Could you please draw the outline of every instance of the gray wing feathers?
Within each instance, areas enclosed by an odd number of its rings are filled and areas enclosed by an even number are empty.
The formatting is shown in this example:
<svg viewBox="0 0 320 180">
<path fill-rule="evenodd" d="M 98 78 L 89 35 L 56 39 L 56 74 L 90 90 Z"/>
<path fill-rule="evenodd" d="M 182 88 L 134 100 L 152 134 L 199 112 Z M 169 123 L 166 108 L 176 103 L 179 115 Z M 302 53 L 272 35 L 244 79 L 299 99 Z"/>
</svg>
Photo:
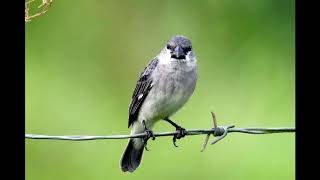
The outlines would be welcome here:
<svg viewBox="0 0 320 180">
<path fill-rule="evenodd" d="M 147 66 L 146 66 L 144 70 L 141 74 L 136 86 L 136 87 L 132 96 L 132 100 L 129 109 L 129 121 L 128 125 L 130 128 L 130 126 L 133 122 L 137 120 L 137 117 L 141 106 L 143 102 L 147 96 L 152 87 L 152 80 L 151 75 L 158 63 L 158 59 L 156 58 L 152 60 L 151 61 Z"/>
</svg>

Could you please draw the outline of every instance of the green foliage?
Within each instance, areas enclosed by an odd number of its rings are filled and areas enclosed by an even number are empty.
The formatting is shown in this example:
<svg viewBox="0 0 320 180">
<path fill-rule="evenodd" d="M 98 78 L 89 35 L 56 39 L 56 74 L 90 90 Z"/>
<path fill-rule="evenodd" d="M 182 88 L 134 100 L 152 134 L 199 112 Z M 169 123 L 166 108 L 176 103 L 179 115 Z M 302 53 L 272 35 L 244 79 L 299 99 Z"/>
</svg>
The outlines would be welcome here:
<svg viewBox="0 0 320 180">
<path fill-rule="evenodd" d="M 263 0 L 179 1 L 120 1 L 113 0 L 100 1 L 91 1 L 54 1 L 48 12 L 26 24 L 26 133 L 57 135 L 81 134 L 85 135 L 128 134 L 127 117 L 130 100 L 137 79 L 147 62 L 159 52 L 169 38 L 176 34 L 186 35 L 191 39 L 198 61 L 198 83 L 194 94 L 184 108 L 171 118 L 186 128 L 208 128 L 212 125 L 210 111 L 215 111 L 219 125 L 235 125 L 239 127 L 268 127 L 295 126 L 295 57 L 294 0 Z M 127 140 L 108 140 L 80 142 L 35 140 L 26 140 L 26 180 L 51 180 L 66 179 L 70 180 L 105 179 L 213 179 L 222 178 L 226 180 L 256 179 L 263 180 L 275 179 L 290 180 L 295 179 L 295 134 L 262 135 L 232 134 L 214 146 L 209 145 L 204 152 L 200 151 L 205 136 L 188 137 L 177 142 L 178 148 L 173 147 L 170 137 L 160 138 L 148 143 L 150 151 L 144 153 L 143 161 L 139 169 L 133 174 L 123 174 L 119 167 L 119 160 Z M 173 131 L 172 126 L 160 121 L 155 127 L 154 131 Z"/>
</svg>

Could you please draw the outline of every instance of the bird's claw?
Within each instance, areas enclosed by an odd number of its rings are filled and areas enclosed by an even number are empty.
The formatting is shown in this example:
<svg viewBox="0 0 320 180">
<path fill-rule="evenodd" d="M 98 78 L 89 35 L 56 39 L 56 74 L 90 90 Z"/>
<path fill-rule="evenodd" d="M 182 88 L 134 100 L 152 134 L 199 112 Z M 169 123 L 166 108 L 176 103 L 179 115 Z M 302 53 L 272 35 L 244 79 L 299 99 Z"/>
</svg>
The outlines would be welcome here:
<svg viewBox="0 0 320 180">
<path fill-rule="evenodd" d="M 173 143 L 175 147 L 179 147 L 176 145 L 176 140 L 179 139 L 183 138 L 186 134 L 186 130 L 183 128 L 179 126 L 179 127 L 176 128 L 177 135 L 176 133 L 173 138 Z"/>
<path fill-rule="evenodd" d="M 150 151 L 147 149 L 147 142 L 151 137 L 153 141 L 154 139 L 155 141 L 155 135 L 154 137 L 153 131 L 149 130 L 150 129 L 145 129 L 145 131 L 146 135 L 144 136 L 142 140 L 144 144 L 144 147 L 146 151 Z"/>
</svg>

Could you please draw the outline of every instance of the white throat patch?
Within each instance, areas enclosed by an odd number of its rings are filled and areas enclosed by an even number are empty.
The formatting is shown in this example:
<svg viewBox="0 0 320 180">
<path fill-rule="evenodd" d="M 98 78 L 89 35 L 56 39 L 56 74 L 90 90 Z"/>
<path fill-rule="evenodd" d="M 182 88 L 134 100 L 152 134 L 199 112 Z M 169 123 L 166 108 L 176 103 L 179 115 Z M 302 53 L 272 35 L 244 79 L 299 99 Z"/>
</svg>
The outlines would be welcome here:
<svg viewBox="0 0 320 180">
<path fill-rule="evenodd" d="M 190 53 L 192 52 L 188 52 L 185 59 L 180 59 L 178 60 L 174 58 L 171 58 L 171 54 L 169 50 L 165 48 L 160 52 L 159 56 L 158 54 L 159 63 L 162 64 L 169 64 L 173 62 L 178 62 L 187 63 L 189 66 L 189 64 L 193 64 L 196 63 L 196 59 L 194 56 L 191 60 L 190 58 L 191 56 Z"/>
</svg>

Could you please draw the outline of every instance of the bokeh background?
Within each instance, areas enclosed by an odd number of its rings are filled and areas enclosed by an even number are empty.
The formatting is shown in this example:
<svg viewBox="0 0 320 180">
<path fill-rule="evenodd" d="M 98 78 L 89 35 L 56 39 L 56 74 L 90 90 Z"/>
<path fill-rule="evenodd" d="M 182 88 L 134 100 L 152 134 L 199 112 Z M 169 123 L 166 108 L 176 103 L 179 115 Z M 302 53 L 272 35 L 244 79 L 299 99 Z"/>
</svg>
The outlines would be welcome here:
<svg viewBox="0 0 320 180">
<path fill-rule="evenodd" d="M 295 2 L 291 0 L 206 0 L 190 1 L 186 0 L 154 1 L 141 0 L 137 1 L 98 0 L 82 1 L 54 1 L 48 12 L 26 24 L 26 133 L 57 135 L 91 135 L 128 134 L 127 121 L 129 104 L 138 76 L 150 59 L 156 55 L 173 35 L 181 34 L 191 38 L 198 61 L 198 82 L 195 92 L 185 107 L 171 118 L 186 128 L 210 128 L 212 124 L 210 111 L 215 111 L 219 125 L 235 125 L 239 127 L 295 127 Z M 291 180 L 295 179 L 295 133 L 262 135 L 232 134 L 214 146 L 208 146 L 204 153 L 200 151 L 205 136 L 186 137 L 178 142 L 179 148 L 172 146 L 171 137 L 158 138 L 148 143 L 149 151 L 144 153 L 144 157 L 140 168 L 133 174 L 122 173 L 119 167 L 119 160 L 128 140 L 105 140 L 74 142 L 69 141 L 25 140 L 26 170 L 26 180 L 56 180 L 157 179 L 181 179 L 268 180 L 272 179 Z M 164 122 L 159 122 L 153 131 L 174 131 L 172 127 Z"/>
</svg>

